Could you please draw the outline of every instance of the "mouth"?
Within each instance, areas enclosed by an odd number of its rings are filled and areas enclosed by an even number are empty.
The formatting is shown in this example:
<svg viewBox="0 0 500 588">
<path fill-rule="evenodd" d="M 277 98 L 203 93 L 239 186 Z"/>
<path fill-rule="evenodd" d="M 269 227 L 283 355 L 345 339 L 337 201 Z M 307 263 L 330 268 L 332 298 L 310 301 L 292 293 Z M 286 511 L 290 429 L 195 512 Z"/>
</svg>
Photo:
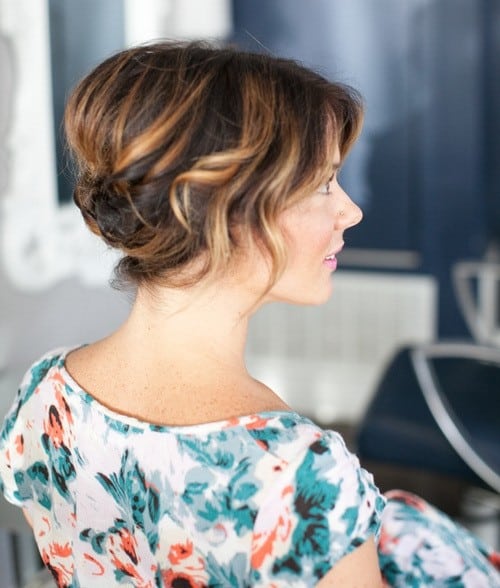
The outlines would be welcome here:
<svg viewBox="0 0 500 588">
<path fill-rule="evenodd" d="M 343 242 L 342 244 L 335 252 L 331 253 L 328 254 L 324 259 L 323 263 L 330 269 L 335 270 L 337 266 L 337 259 L 336 255 L 341 251 L 343 247 Z"/>
<path fill-rule="evenodd" d="M 334 254 L 330 256 L 328 256 L 324 259 L 323 264 L 327 266 L 330 270 L 335 270 L 337 267 L 337 260 Z"/>
</svg>

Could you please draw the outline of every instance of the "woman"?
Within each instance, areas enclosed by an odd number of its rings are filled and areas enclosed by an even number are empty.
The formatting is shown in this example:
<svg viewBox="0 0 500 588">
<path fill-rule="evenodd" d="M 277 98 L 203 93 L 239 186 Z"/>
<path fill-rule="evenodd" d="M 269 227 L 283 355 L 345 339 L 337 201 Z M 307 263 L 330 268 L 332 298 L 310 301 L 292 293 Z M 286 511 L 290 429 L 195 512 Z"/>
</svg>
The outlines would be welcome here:
<svg viewBox="0 0 500 588">
<path fill-rule="evenodd" d="M 382 585 L 377 549 L 385 500 L 338 435 L 293 412 L 275 393 L 248 373 L 243 359 L 249 317 L 270 300 L 315 305 L 328 300 L 345 230 L 360 222 L 362 213 L 337 183 L 338 170 L 361 128 L 362 110 L 358 95 L 351 89 L 332 83 L 290 61 L 197 44 L 158 43 L 124 51 L 106 60 L 78 84 L 68 102 L 65 121 L 68 140 L 78 166 L 75 200 L 91 230 L 124 254 L 116 269 L 119 280 L 137 288 L 130 316 L 116 332 L 90 345 L 50 352 L 29 370 L 2 432 L 0 473 L 6 498 L 24 509 L 32 527 L 44 562 L 60 586 L 374 586 Z M 407 581 L 408 567 L 398 560 L 388 525 L 383 531 L 380 555 L 387 582 Z M 496 576 L 476 543 L 461 573 L 480 568 L 485 579 Z"/>
</svg>

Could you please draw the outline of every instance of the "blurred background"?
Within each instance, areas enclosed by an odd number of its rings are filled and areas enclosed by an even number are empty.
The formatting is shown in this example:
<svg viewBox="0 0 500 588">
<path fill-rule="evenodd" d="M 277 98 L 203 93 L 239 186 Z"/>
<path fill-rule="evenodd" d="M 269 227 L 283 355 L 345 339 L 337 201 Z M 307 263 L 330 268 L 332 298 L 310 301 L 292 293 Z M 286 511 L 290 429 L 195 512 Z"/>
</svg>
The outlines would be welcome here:
<svg viewBox="0 0 500 588">
<path fill-rule="evenodd" d="M 455 341 L 495 351 L 500 345 L 499 237 L 500 233 L 500 4 L 498 0 L 266 0 L 0 0 L 0 331 L 0 417 L 8 410 L 23 372 L 34 359 L 51 348 L 95 340 L 112 330 L 126 315 L 131 297 L 110 289 L 108 281 L 115 257 L 86 231 L 72 202 L 71 182 L 60 129 L 65 97 L 76 80 L 110 53 L 125 46 L 157 38 L 207 39 L 297 59 L 328 77 L 352 85 L 361 92 L 367 105 L 364 132 L 342 169 L 340 182 L 364 212 L 364 223 L 346 233 L 346 248 L 340 257 L 332 300 L 320 309 L 270 305 L 254 318 L 247 354 L 250 370 L 284 397 L 294 407 L 326 426 L 338 427 L 356 450 L 357 438 L 392 358 L 401 349 Z M 22 518 L 2 501 L 0 505 L 0 588 L 25 586 L 39 564 Z M 426 471 L 425 462 L 407 485 L 417 491 Z M 499 413 L 491 409 L 496 444 L 500 429 Z M 485 383 L 490 398 L 500 393 Z M 448 497 L 462 491 L 450 485 Z"/>
</svg>

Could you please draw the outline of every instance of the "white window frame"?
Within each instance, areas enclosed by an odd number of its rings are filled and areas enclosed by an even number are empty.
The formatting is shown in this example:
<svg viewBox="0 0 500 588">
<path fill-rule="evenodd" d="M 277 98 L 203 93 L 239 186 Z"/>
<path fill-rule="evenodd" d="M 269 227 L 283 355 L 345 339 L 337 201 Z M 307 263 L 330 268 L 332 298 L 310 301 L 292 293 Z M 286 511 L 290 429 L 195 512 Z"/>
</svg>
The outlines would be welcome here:
<svg viewBox="0 0 500 588">
<path fill-rule="evenodd" d="M 23 291 L 42 291 L 65 279 L 76 277 L 88 285 L 103 286 L 107 281 L 118 256 L 87 230 L 76 207 L 71 204 L 60 204 L 58 199 L 53 125 L 48 0 L 0 0 L 0 38 L 5 50 L 7 76 L 11 72 L 12 85 L 10 94 L 4 97 L 8 115 L 0 140 L 0 157 L 5 159 L 0 169 L 7 169 L 7 177 L 2 179 L 0 191 L 0 260 L 2 272 L 14 287 Z M 223 38 L 229 34 L 231 19 L 228 0 L 124 0 L 126 13 L 126 37 L 129 44 L 161 36 L 189 38 Z"/>
</svg>

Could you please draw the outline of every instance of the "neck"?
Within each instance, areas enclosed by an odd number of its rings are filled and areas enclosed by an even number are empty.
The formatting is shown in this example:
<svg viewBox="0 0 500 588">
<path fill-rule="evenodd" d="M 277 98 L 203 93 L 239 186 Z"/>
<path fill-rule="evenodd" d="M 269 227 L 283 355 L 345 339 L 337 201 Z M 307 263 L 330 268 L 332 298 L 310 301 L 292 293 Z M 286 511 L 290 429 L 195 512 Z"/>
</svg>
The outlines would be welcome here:
<svg viewBox="0 0 500 588">
<path fill-rule="evenodd" d="M 153 293 L 140 288 L 128 320 L 112 337 L 128 350 L 127 355 L 132 356 L 151 368 L 176 366 L 177 371 L 184 365 L 195 365 L 209 373 L 219 370 L 229 370 L 246 373 L 244 354 L 247 335 L 249 315 L 248 310 L 249 304 L 224 288 L 219 288 L 216 284 L 196 289 L 176 289 L 164 288 Z"/>
<path fill-rule="evenodd" d="M 153 293 L 145 289 L 140 289 L 128 319 L 118 330 L 108 337 L 68 357 L 70 371 L 83 388 L 92 391 L 99 400 L 113 409 L 152 422 L 167 424 L 184 424 L 210 421 L 263 411 L 289 408 L 268 387 L 252 378 L 246 369 L 244 356 L 249 316 L 257 307 L 255 290 L 243 288 L 237 280 L 221 282 L 182 289 L 160 288 Z"/>
</svg>

